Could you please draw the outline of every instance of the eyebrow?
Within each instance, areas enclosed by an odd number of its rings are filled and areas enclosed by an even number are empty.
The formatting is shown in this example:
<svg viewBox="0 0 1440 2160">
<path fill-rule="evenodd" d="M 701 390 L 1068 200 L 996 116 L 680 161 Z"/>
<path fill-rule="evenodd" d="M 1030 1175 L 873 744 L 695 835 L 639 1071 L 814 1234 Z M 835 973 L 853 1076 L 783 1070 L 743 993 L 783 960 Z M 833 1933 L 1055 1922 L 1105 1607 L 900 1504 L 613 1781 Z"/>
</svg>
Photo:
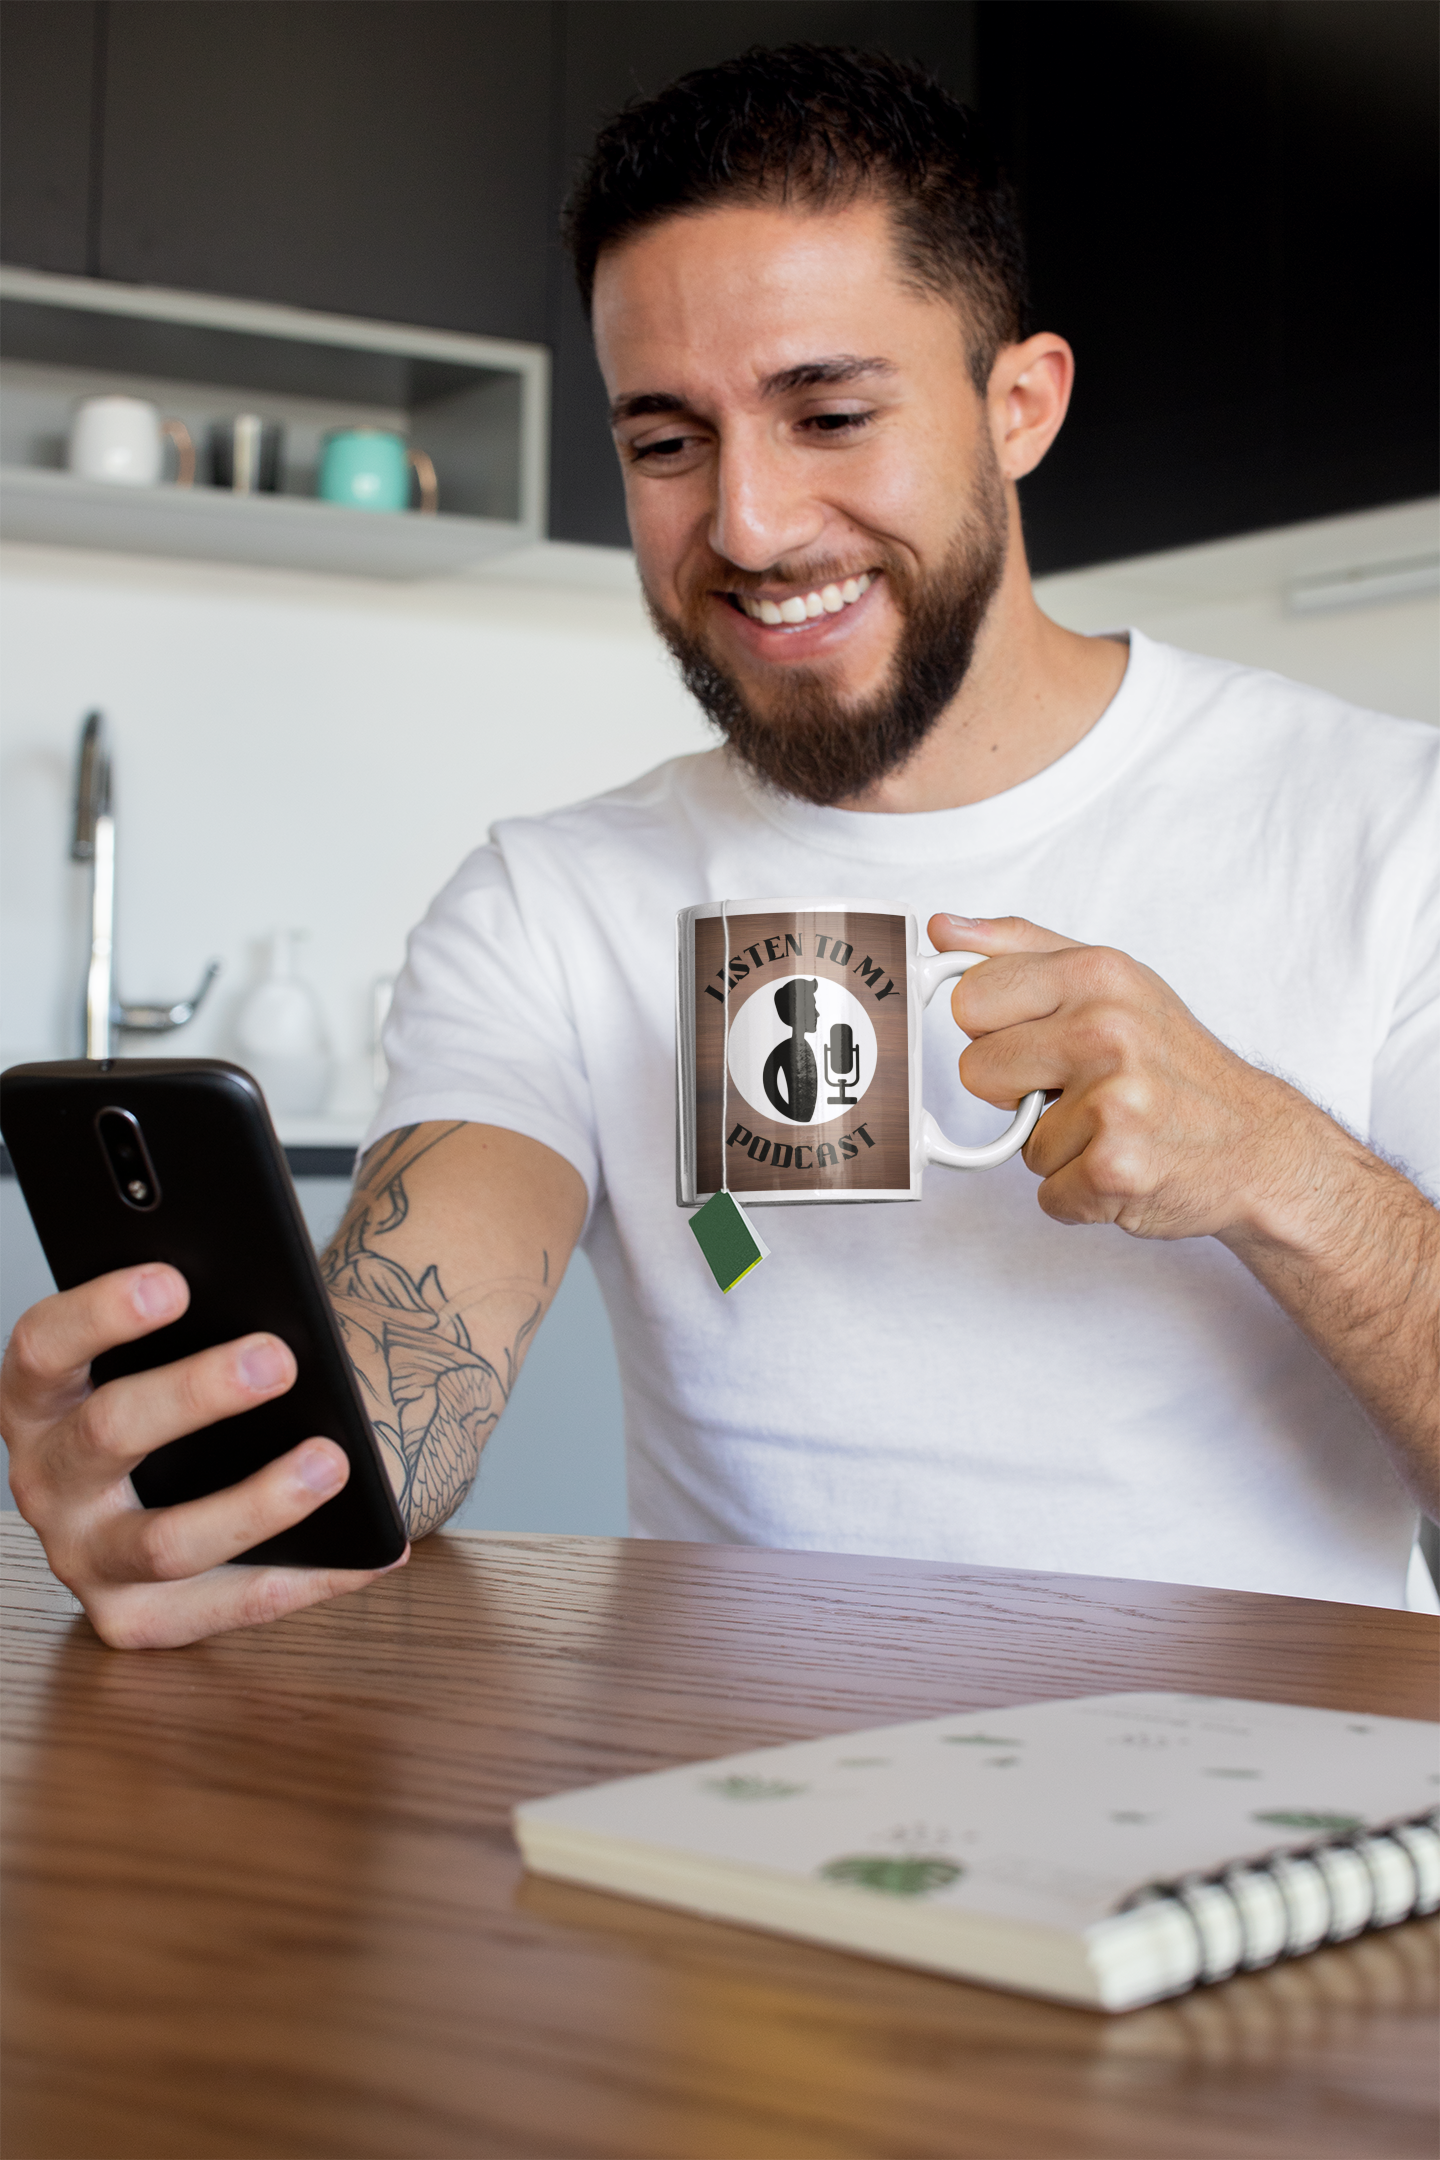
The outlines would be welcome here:
<svg viewBox="0 0 1440 2160">
<path fill-rule="evenodd" d="M 893 362 L 881 357 L 863 358 L 851 355 L 840 355 L 799 364 L 763 379 L 761 389 L 765 396 L 785 395 L 793 391 L 818 385 L 847 383 L 874 375 L 892 375 L 897 371 Z"/>
<path fill-rule="evenodd" d="M 623 397 L 613 402 L 610 409 L 611 424 L 646 416 L 678 412 L 686 409 L 685 402 L 678 394 L 662 392 L 650 392 Z"/>
<path fill-rule="evenodd" d="M 801 363 L 761 379 L 761 394 L 767 398 L 783 396 L 805 388 L 853 382 L 867 377 L 893 375 L 896 371 L 894 363 L 882 357 L 838 355 Z M 644 417 L 687 411 L 687 401 L 677 393 L 658 391 L 625 396 L 612 403 L 610 415 L 612 424 Z"/>
</svg>

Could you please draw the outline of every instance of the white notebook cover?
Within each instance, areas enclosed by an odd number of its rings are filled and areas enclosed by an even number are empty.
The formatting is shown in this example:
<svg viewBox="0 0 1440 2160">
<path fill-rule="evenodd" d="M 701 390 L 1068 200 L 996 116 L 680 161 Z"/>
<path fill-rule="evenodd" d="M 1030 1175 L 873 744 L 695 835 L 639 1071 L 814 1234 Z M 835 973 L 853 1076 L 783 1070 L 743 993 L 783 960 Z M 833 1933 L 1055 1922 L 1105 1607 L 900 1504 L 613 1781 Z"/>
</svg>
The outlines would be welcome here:
<svg viewBox="0 0 1440 2160">
<path fill-rule="evenodd" d="M 1150 1907 L 1147 1928 L 1121 1940 L 1112 1918 L 1140 1890 L 1416 1819 L 1440 1800 L 1439 1728 L 1428 1723 L 1240 1700 L 1131 1692 L 944 1717 L 754 1751 L 525 1803 L 514 1812 L 517 1837 L 532 1869 L 745 1922 L 1111 2008 L 1172 1992 L 1195 1979 L 1195 1930 L 1180 1906 Z"/>
</svg>

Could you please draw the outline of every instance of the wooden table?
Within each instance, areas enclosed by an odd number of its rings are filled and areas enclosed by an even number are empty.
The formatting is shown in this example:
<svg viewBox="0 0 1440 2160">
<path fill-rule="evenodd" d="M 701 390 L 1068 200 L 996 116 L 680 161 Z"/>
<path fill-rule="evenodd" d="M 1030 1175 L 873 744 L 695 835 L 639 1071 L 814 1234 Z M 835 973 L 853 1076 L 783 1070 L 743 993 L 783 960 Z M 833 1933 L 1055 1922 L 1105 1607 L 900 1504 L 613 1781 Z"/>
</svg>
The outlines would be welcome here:
<svg viewBox="0 0 1440 2160">
<path fill-rule="evenodd" d="M 9 1864 L 8 2160 L 208 2160 L 208 2156 L 510 2156 L 804 2160 L 813 2155 L 1126 2160 L 1434 2156 L 1435 1924 L 1415 1924 L 1119 2019 L 1034 2001 L 522 1876 L 506 1817 L 515 1799 L 728 1750 L 905 1717 L 1137 1686 L 1249 1695 L 1416 1717 L 1435 1714 L 1437 1622 L 1390 1611 L 1155 1585 L 856 1558 L 556 1537 L 439 1536 L 400 1575 L 356 1598 L 182 1652 L 107 1652 L 50 1576 L 28 1530 L 6 1517 Z"/>
</svg>

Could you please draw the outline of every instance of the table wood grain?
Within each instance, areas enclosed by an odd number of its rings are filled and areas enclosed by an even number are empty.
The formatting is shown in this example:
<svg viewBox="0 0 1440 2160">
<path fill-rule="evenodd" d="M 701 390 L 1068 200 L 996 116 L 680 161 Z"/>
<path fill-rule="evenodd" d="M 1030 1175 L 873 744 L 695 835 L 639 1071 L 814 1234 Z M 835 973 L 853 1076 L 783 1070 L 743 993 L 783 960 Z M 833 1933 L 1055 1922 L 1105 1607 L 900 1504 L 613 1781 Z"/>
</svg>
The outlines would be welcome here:
<svg viewBox="0 0 1440 2160">
<path fill-rule="evenodd" d="M 1106 2018 L 523 1876 L 506 1820 L 516 1799 L 716 1753 L 890 1720 L 1129 1687 L 1180 1688 L 1413 1716 L 1435 1715 L 1439 1622 L 1395 1612 L 1161 1585 L 706 1546 L 548 1537 L 446 1535 L 427 1541 L 401 1575 L 341 1603 L 184 1651 L 120 1654 L 100 1647 L 22 1523 L 6 1518 L 6 2152 L 11 2160 L 208 2160 L 220 2156 L 737 2160 L 1017 2160 L 1310 2160 L 1435 2154 L 1436 1926 L 1417 1923 L 1121 2018 Z"/>
</svg>

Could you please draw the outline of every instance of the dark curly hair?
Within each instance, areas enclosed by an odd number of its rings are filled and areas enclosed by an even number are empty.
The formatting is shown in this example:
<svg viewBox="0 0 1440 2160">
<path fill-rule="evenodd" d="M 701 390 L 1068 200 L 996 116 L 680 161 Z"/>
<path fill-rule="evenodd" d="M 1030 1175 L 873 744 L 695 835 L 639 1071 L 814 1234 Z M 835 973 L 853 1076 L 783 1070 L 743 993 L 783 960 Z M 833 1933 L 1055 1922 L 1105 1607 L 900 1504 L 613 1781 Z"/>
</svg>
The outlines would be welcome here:
<svg viewBox="0 0 1440 2160">
<path fill-rule="evenodd" d="M 970 318 L 970 370 L 982 395 L 998 348 L 1026 334 L 1028 309 L 1024 249 L 1015 197 L 978 120 L 923 70 L 872 51 L 794 43 L 772 49 L 756 47 L 724 63 L 684 75 L 653 97 L 634 100 L 603 128 L 566 208 L 563 226 L 588 316 L 601 251 L 660 220 L 729 202 L 781 201 L 820 209 L 874 194 L 892 205 L 900 260 L 908 277 L 925 292 L 962 299 Z"/>
</svg>

